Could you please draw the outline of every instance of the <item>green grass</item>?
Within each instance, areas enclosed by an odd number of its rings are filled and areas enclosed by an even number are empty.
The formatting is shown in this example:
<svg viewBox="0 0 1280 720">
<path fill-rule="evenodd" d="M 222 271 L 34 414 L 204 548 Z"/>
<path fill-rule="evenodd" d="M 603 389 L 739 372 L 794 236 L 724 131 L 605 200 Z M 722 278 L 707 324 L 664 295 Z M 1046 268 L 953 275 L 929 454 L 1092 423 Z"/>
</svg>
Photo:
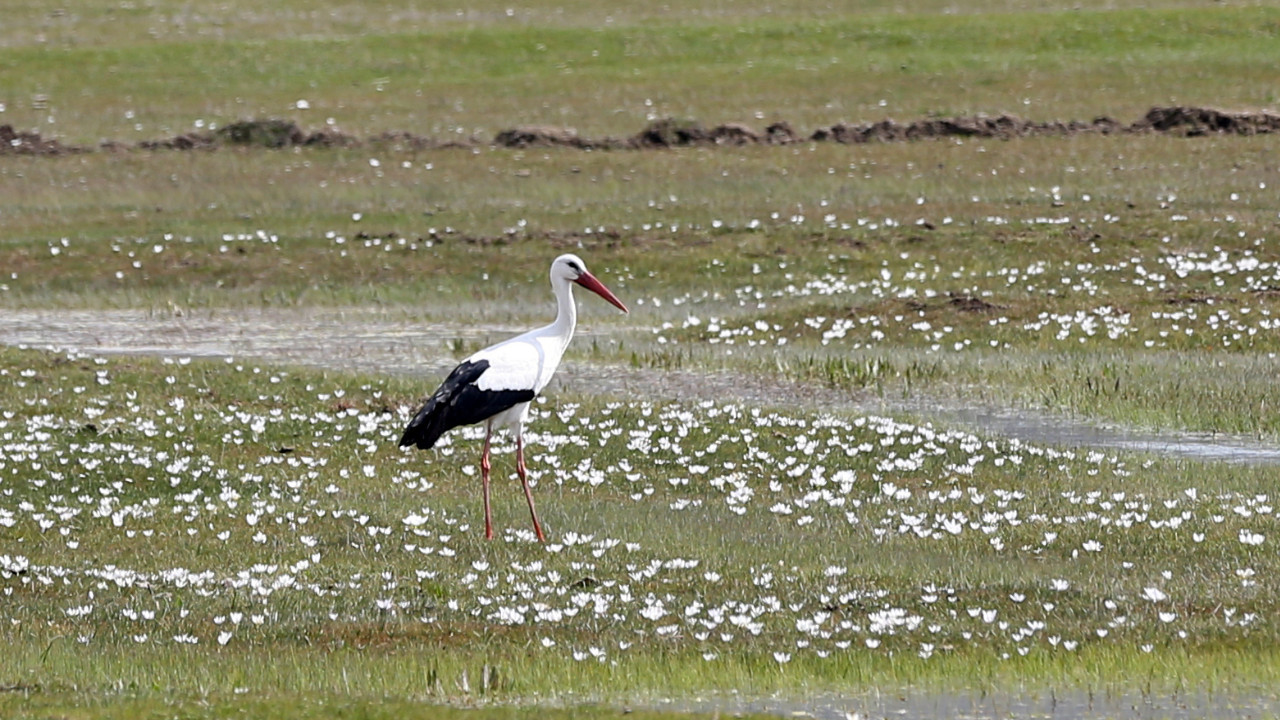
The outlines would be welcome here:
<svg viewBox="0 0 1280 720">
<path fill-rule="evenodd" d="M 393 444 L 421 385 L 403 380 L 263 368 L 244 363 L 123 359 L 4 350 L 3 476 L 6 615 L 0 681 L 39 692 L 0 697 L 9 709 L 155 702 L 168 697 L 204 697 L 218 703 L 299 693 L 322 706 L 386 698 L 452 702 L 651 702 L 735 688 L 749 696 L 857 693 L 887 686 L 969 691 L 1008 688 L 1132 687 L 1134 677 L 1159 692 L 1189 686 L 1252 694 L 1274 674 L 1275 629 L 1260 621 L 1274 604 L 1275 554 L 1238 536 L 1270 528 L 1271 505 L 1255 495 L 1269 471 L 1085 456 L 802 412 L 554 398 L 541 406 L 529 457 L 552 542 L 548 548 L 528 540 L 522 503 L 510 484 L 509 448 L 498 446 L 496 511 L 503 541 L 481 540 L 475 494 L 475 442 L 457 439 L 441 453 L 402 453 Z M 498 607 L 520 614 L 518 622 L 496 620 Z M 943 518 L 961 518 L 959 530 L 943 531 Z M 663 618 L 644 614 L 659 599 Z M 975 613 L 996 612 L 1000 626 Z"/>
<path fill-rule="evenodd" d="M 223 125 L 246 117 L 285 116 L 313 126 L 333 118 L 339 126 L 360 135 L 400 129 L 444 137 L 478 134 L 486 140 L 501 129 L 530 122 L 569 125 L 590 136 L 637 133 L 649 117 L 689 117 L 711 122 L 785 119 L 806 131 L 837 122 L 932 114 L 1013 112 L 1038 119 L 1087 120 L 1102 114 L 1133 122 L 1151 105 L 1183 103 L 1258 109 L 1275 103 L 1275 91 L 1264 84 L 1234 81 L 1268 59 L 1280 28 L 1280 14 L 1266 6 L 1191 8 L 1175 6 L 1140 10 L 869 14 L 789 13 L 774 17 L 696 18 L 681 24 L 616 23 L 582 27 L 502 22 L 499 15 L 462 27 L 437 25 L 425 16 L 391 28 L 376 22 L 359 34 L 338 26 L 316 33 L 298 32 L 285 16 L 268 41 L 254 34 L 206 37 L 164 33 L 147 42 L 116 36 L 115 42 L 15 43 L 4 49 L 0 81 L 6 121 L 79 143 L 163 136 L 192 129 L 198 120 Z M 161 16 L 133 25 L 144 32 L 161 26 Z M 293 109 L 298 99 L 307 99 L 310 111 Z"/>
</svg>

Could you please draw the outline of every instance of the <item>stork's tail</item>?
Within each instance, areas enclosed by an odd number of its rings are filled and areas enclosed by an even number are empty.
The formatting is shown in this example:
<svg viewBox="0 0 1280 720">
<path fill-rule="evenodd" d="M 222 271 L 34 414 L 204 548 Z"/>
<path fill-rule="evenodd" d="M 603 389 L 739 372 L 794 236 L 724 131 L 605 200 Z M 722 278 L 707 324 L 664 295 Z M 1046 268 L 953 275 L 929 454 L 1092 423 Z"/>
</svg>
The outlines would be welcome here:
<svg viewBox="0 0 1280 720">
<path fill-rule="evenodd" d="M 399 447 L 415 446 L 421 449 L 431 449 L 447 429 L 439 420 L 439 404 L 434 396 L 425 403 L 406 428 L 399 442 Z"/>
<path fill-rule="evenodd" d="M 445 432 L 458 425 L 475 422 L 482 418 L 461 417 L 457 406 L 466 391 L 490 365 L 487 361 L 482 360 L 477 362 L 465 361 L 458 365 L 425 403 L 407 427 L 399 443 L 401 447 L 415 445 L 421 449 L 430 449 Z"/>
</svg>

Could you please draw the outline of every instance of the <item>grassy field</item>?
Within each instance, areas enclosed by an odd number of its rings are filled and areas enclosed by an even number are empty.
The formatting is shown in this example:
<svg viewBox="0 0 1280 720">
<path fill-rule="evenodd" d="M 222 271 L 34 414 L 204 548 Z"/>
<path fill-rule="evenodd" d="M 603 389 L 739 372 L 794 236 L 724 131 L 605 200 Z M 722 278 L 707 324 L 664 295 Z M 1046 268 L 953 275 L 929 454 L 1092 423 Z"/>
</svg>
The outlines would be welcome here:
<svg viewBox="0 0 1280 720">
<path fill-rule="evenodd" d="M 1183 465 L 995 441 L 878 418 L 850 418 L 706 403 L 658 405 L 565 396 L 541 404 L 529 460 L 553 540 L 536 544 L 513 485 L 496 495 L 501 542 L 484 542 L 477 528 L 475 430 L 427 456 L 394 448 L 420 386 L 415 382 L 271 369 L 238 362 L 122 359 L 5 350 L 4 489 L 6 637 L 11 682 L 34 690 L 35 702 L 5 697 L 11 708 L 41 710 L 47 694 L 143 701 L 178 690 L 215 699 L 295 693 L 308 698 L 633 702 L 733 688 L 752 694 L 891 686 L 997 688 L 1007 681 L 1050 687 L 1099 682 L 1123 689 L 1132 677 L 1159 690 L 1206 679 L 1225 689 L 1268 686 L 1276 637 L 1266 616 L 1275 603 L 1272 505 L 1258 493 L 1270 471 Z M 509 447 L 500 447 L 498 476 L 510 477 Z"/>
<path fill-rule="evenodd" d="M 649 118 L 672 116 L 715 122 L 784 119 L 801 128 L 889 116 L 1012 112 L 1043 120 L 1091 119 L 1103 114 L 1131 122 L 1154 104 L 1210 104 L 1253 109 L 1276 103 L 1275 83 L 1265 76 L 1279 29 L 1280 13 L 1271 3 L 1224 3 L 1202 8 L 1175 2 L 1139 10 L 1089 9 L 1090 3 L 1001 3 L 882 3 L 860 13 L 811 2 L 692 3 L 677 9 L 629 9 L 607 3 L 576 11 L 559 3 L 470 5 L 461 17 L 408 2 L 345 5 L 318 12 L 308 3 L 284 2 L 270 9 L 237 0 L 197 14 L 180 2 L 151 2 L 123 10 L 118 3 L 100 0 L 58 13 L 34 3 L 0 30 L 6 62 L 0 73 L 4 120 L 78 142 L 148 138 L 256 116 L 286 116 L 312 126 L 332 121 L 349 131 L 407 130 L 445 136 L 484 135 L 525 122 L 570 125 L 590 135 L 635 133 Z"/>
<path fill-rule="evenodd" d="M 161 1 L 13 7 L 0 27 L 0 121 L 73 144 L 154 139 L 258 116 L 367 135 L 394 130 L 482 141 L 470 148 L 407 151 L 385 143 L 342 149 L 92 152 L 54 157 L 0 156 L 0 316 L 36 309 L 143 309 L 156 316 L 359 307 L 458 329 L 458 338 L 418 352 L 459 357 L 480 343 L 465 328 L 546 321 L 546 265 L 557 252 L 575 250 L 633 310 L 624 317 L 585 301 L 582 321 L 599 333 L 570 349 L 573 363 L 783 378 L 851 396 L 985 404 L 1158 430 L 1279 436 L 1280 269 L 1277 137 L 1104 136 L 596 152 L 491 148 L 493 132 L 524 123 L 570 125 L 591 136 L 632 134 L 657 117 L 764 124 L 785 119 L 803 131 L 840 122 L 1006 111 L 1037 120 L 1137 119 L 1151 106 L 1180 103 L 1257 110 L 1275 107 L 1275 83 L 1262 78 L 1280 33 L 1280 11 L 1271 3 L 1162 3 L 1127 11 L 1101 3 L 869 3 L 857 12 L 812 2 L 616 6 L 596 3 L 426 7 L 409 1 L 338 5 L 223 3 L 208 8 Z M 922 424 L 929 416 L 871 417 L 794 402 L 652 401 L 578 387 L 537 404 L 528 460 L 552 543 L 534 544 L 504 444 L 496 457 L 498 542 L 480 539 L 475 429 L 428 454 L 397 450 L 398 431 L 437 378 L 270 366 L 250 359 L 106 358 L 91 352 L 0 348 L 0 714 L 19 717 L 437 717 L 442 705 L 485 707 L 486 717 L 615 715 L 621 707 L 742 709 L 751 698 L 950 693 L 1220 693 L 1250 702 L 1276 683 L 1274 470 L 1039 445 Z"/>
</svg>

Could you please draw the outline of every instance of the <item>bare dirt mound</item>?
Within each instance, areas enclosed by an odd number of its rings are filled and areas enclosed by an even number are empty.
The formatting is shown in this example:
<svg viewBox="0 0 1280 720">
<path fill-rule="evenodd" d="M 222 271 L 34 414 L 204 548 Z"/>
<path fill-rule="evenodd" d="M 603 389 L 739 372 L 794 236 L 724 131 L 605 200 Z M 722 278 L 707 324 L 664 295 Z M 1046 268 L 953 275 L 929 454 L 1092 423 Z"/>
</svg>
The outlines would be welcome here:
<svg viewBox="0 0 1280 720">
<path fill-rule="evenodd" d="M 216 149 L 219 144 L 212 133 L 186 133 L 169 138 L 158 140 L 141 141 L 137 147 L 144 150 L 209 150 Z M 116 150 L 128 148 L 116 143 L 105 143 L 103 148 Z"/>
<path fill-rule="evenodd" d="M 1212 134 L 1226 134 L 1251 135 L 1280 132 L 1280 115 L 1265 112 L 1253 113 L 1234 113 L 1208 108 L 1186 107 L 1151 108 L 1143 118 L 1130 128 L 1135 132 L 1152 131 L 1190 137 Z"/>
<path fill-rule="evenodd" d="M 765 135 L 769 143 L 777 145 L 790 144 L 800 140 L 799 135 L 795 131 L 790 124 L 784 121 L 772 123 L 765 129 Z"/>
<path fill-rule="evenodd" d="M 39 133 L 15 131 L 11 124 L 0 125 L 0 155 L 41 155 L 48 156 L 82 152 L 88 151 L 84 148 L 64 145 L 56 140 L 43 138 Z"/>
<path fill-rule="evenodd" d="M 669 118 L 655 121 L 627 141 L 626 146 L 634 149 L 665 148 L 710 145 L 740 146 L 762 144 L 784 144 L 796 142 L 799 138 L 789 124 L 784 122 L 774 123 L 761 132 L 741 123 L 729 123 L 707 128 L 695 121 L 679 120 Z"/>
<path fill-rule="evenodd" d="M 961 312 L 974 313 L 990 313 L 1004 308 L 1004 306 L 997 305 L 977 297 L 963 294 L 949 293 L 948 305 Z"/>
<path fill-rule="evenodd" d="M 1033 136 L 1063 136 L 1091 132 L 1106 134 L 1121 131 L 1123 126 L 1111 118 L 1101 117 L 1089 123 L 1078 121 L 1066 122 L 1036 122 L 1005 114 L 997 116 L 977 116 L 946 118 L 930 118 L 902 124 L 890 119 L 874 123 L 854 125 L 843 123 L 815 131 L 810 139 L 814 141 L 831 141 L 849 144 L 876 142 L 895 142 L 954 137 L 973 138 L 1009 139 Z"/>
<path fill-rule="evenodd" d="M 163 139 L 142 141 L 135 145 L 114 141 L 103 142 L 98 149 L 112 151 L 145 150 L 215 150 L 222 147 L 270 148 L 378 146 L 391 151 L 412 151 L 489 146 L 507 148 L 570 148 L 584 150 L 634 150 L 713 146 L 785 145 L 800 142 L 829 142 L 852 144 L 962 138 L 1004 140 L 1048 136 L 1064 137 L 1085 134 L 1167 134 L 1179 137 L 1280 133 L 1280 114 L 1269 112 L 1228 112 L 1208 107 L 1152 107 L 1140 120 L 1127 125 L 1105 115 L 1089 121 L 1034 121 L 1007 114 L 925 118 L 903 123 L 890 118 L 870 123 L 838 123 L 803 135 L 785 121 L 775 122 L 760 130 L 743 123 L 729 123 L 708 127 L 696 121 L 670 118 L 655 120 L 635 135 L 625 138 L 589 138 L 568 127 L 531 125 L 502 130 L 488 143 L 475 137 L 443 140 L 402 131 L 384 133 L 362 139 L 331 128 L 307 132 L 292 121 L 277 119 L 241 120 L 213 131 L 186 133 Z M 7 124 L 0 127 L 0 155 L 27 155 L 50 156 L 90 151 L 94 148 L 67 145 L 34 132 L 18 132 Z"/>
<path fill-rule="evenodd" d="M 275 149 L 298 146 L 313 147 L 343 147 L 361 144 L 358 139 L 335 130 L 329 129 L 306 133 L 293 122 L 276 119 L 244 120 L 229 124 L 212 132 L 200 133 L 186 133 L 165 139 L 139 142 L 137 148 L 147 150 L 209 150 L 224 146 L 261 147 Z M 111 147 L 120 147 L 112 143 Z"/>
<path fill-rule="evenodd" d="M 649 126 L 631 138 L 630 145 L 637 148 L 666 148 L 710 144 L 710 134 L 700 123 L 669 118 L 652 122 Z"/>
<path fill-rule="evenodd" d="M 596 146 L 583 138 L 573 128 L 550 126 L 519 126 L 498 133 L 492 142 L 499 147 L 516 148 L 545 147 L 568 147 L 580 149 L 590 149 Z"/>
</svg>

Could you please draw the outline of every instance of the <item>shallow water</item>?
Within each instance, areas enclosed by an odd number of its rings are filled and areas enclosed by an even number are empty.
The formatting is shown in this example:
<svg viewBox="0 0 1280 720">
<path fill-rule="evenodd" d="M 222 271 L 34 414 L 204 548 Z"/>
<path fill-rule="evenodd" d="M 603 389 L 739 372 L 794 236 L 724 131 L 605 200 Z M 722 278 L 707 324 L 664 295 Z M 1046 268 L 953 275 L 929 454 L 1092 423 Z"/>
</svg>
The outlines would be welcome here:
<svg viewBox="0 0 1280 720">
<path fill-rule="evenodd" d="M 1045 691 L 1011 693 L 961 693 L 909 691 L 902 693 L 871 692 L 852 696 L 819 696 L 803 701 L 739 699 L 729 695 L 688 702 L 674 702 L 668 705 L 689 711 L 772 714 L 787 717 L 808 717 L 826 720 L 850 720 L 854 718 L 982 718 L 1073 720 L 1113 719 L 1136 720 L 1187 720 L 1203 718 L 1244 718 L 1275 717 L 1280 711 L 1280 699 L 1272 692 L 1213 694 L 1202 692 L 1169 694 L 1093 692 L 1085 690 Z"/>
<path fill-rule="evenodd" d="M 51 346 L 99 353 L 251 358 L 278 364 L 293 364 L 329 369 L 422 376 L 425 395 L 461 355 L 449 346 L 460 339 L 470 347 L 506 337 L 525 329 L 515 325 L 483 324 L 464 327 L 422 321 L 403 312 L 360 309 L 262 310 L 223 310 L 178 314 L 120 310 L 6 310 L 0 330 L 0 343 L 11 345 Z M 858 393 L 724 373 L 699 373 L 565 362 L 550 389 L 590 390 L 636 398 L 732 401 L 765 406 L 786 406 L 912 416 L 918 419 L 1041 445 L 1137 452 L 1191 460 L 1262 464 L 1280 464 L 1280 446 L 1236 436 L 1150 431 L 1101 425 L 1023 410 L 927 401 L 886 399 Z M 586 323 L 579 326 L 580 342 L 598 334 Z"/>
<path fill-rule="evenodd" d="M 983 406 L 961 406 L 944 403 L 930 404 L 918 399 L 884 403 L 884 412 L 905 413 L 950 426 L 964 427 L 980 434 L 1017 438 L 1036 444 L 1080 448 L 1108 449 L 1203 461 L 1216 461 L 1247 464 L 1280 464 L 1280 447 L 1260 442 L 1249 437 L 1220 434 L 1183 432 L 1157 432 L 1111 425 L 1103 425 L 1024 410 Z"/>
<path fill-rule="evenodd" d="M 447 342 L 457 339 L 478 340 L 489 334 L 502 335 L 517 331 L 516 327 L 463 328 L 393 319 L 384 313 L 357 310 L 316 310 L 298 311 L 242 310 L 209 311 L 179 315 L 127 310 L 6 311 L 0 331 L 0 343 L 11 345 L 51 346 L 110 354 L 181 355 L 196 357 L 234 357 L 335 369 L 398 373 L 418 371 L 449 360 Z"/>
</svg>

